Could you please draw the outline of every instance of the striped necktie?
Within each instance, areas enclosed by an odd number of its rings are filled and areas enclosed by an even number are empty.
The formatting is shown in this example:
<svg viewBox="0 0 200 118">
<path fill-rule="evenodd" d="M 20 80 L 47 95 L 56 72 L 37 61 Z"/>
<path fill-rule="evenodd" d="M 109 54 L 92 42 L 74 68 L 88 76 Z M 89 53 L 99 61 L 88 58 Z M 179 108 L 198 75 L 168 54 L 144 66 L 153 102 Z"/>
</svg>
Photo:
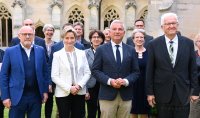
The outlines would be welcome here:
<svg viewBox="0 0 200 118">
<path fill-rule="evenodd" d="M 169 41 L 170 45 L 169 46 L 169 54 L 172 66 L 174 65 L 174 49 L 173 44 L 174 42 L 173 41 Z"/>
</svg>

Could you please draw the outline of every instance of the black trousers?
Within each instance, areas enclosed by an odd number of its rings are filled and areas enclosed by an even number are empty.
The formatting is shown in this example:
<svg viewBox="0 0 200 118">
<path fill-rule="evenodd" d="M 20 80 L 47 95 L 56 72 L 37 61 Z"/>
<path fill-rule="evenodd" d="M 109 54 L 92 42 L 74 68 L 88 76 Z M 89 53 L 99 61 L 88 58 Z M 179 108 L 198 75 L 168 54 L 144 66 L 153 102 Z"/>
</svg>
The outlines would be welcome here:
<svg viewBox="0 0 200 118">
<path fill-rule="evenodd" d="M 45 118 L 51 118 L 53 105 L 53 93 L 48 93 L 48 98 L 45 104 Z"/>
<path fill-rule="evenodd" d="M 0 101 L 0 118 L 4 118 L 4 106 L 1 100 Z"/>
<path fill-rule="evenodd" d="M 99 90 L 99 86 L 98 83 L 92 88 L 88 88 L 88 91 L 90 95 L 90 99 L 86 101 L 87 105 L 87 114 L 88 114 L 87 118 L 96 118 L 97 112 L 98 114 L 98 118 L 100 118 L 100 113 L 101 115 L 100 111 L 100 107 L 98 97 Z"/>
<path fill-rule="evenodd" d="M 187 104 L 183 105 L 180 101 L 181 98 L 179 99 L 178 95 L 177 95 L 175 86 L 174 85 L 173 93 L 172 97 L 169 103 L 162 104 L 158 103 L 157 105 L 158 113 L 158 118 L 188 118 L 189 114 L 189 108 L 190 110 L 189 101 Z"/>
<path fill-rule="evenodd" d="M 69 96 L 65 97 L 56 97 L 56 102 L 59 114 L 59 118 L 85 118 L 85 95 L 74 95 L 70 94 Z"/>
</svg>

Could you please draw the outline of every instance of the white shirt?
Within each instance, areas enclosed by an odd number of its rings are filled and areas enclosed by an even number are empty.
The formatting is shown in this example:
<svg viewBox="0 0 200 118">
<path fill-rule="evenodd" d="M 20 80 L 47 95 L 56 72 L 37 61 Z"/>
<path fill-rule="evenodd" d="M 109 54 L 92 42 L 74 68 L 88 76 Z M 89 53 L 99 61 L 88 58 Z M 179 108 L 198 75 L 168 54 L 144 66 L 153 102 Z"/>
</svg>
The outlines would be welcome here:
<svg viewBox="0 0 200 118">
<path fill-rule="evenodd" d="M 165 36 L 165 41 L 166 41 L 167 48 L 168 52 L 170 54 L 170 49 L 169 48 L 170 47 L 170 41 L 173 41 L 173 44 L 172 44 L 173 45 L 173 57 L 174 59 L 173 59 L 173 64 L 175 64 L 176 61 L 176 57 L 177 57 L 177 51 L 178 51 L 178 38 L 177 35 L 171 40 L 167 36 Z M 173 66 L 174 66 L 174 65 Z"/>
<path fill-rule="evenodd" d="M 121 63 L 123 59 L 122 43 L 122 42 L 119 44 L 114 43 L 111 39 L 111 42 L 113 53 L 116 61 L 116 52 L 117 48 L 116 45 L 119 45 L 118 50 L 119 48 L 121 59 Z"/>
<path fill-rule="evenodd" d="M 29 60 L 30 56 L 30 54 L 32 47 L 33 49 L 33 43 L 29 49 L 25 47 L 20 43 L 20 44 L 25 51 Z"/>
</svg>

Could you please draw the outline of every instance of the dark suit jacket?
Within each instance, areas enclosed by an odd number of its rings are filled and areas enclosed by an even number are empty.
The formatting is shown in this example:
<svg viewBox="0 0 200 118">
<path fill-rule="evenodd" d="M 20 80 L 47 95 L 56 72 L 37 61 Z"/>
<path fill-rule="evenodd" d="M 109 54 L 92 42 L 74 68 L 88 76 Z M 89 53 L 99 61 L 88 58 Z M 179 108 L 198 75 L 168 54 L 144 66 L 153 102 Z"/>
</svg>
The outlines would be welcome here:
<svg viewBox="0 0 200 118">
<path fill-rule="evenodd" d="M 6 49 L 5 54 L 3 59 L 2 68 L 0 75 L 0 81 L 2 93 L 1 98 L 3 100 L 7 99 L 11 99 L 12 106 L 14 106 L 18 104 L 22 96 L 25 83 L 25 76 L 23 63 L 21 50 L 20 48 L 20 44 L 18 44 L 18 45 L 10 47 Z M 41 101 L 43 98 L 43 93 L 47 93 L 48 91 L 48 86 L 49 82 L 47 64 L 45 56 L 45 52 L 43 48 L 39 46 L 35 45 L 32 47 L 34 48 L 35 58 L 35 65 L 36 73 L 38 84 L 39 89 L 41 97 Z"/>
<path fill-rule="evenodd" d="M 145 35 L 144 39 L 145 38 L 144 48 L 145 47 L 146 48 L 149 42 L 150 41 L 154 38 L 153 37 L 149 35 Z M 128 37 L 126 43 L 127 44 L 133 46 L 135 46 L 133 42 L 133 41 L 132 37 Z"/>
<path fill-rule="evenodd" d="M 120 68 L 118 68 L 117 63 L 114 56 L 112 47 L 111 42 L 102 45 L 98 47 L 96 51 L 94 60 L 92 68 L 92 73 L 93 75 L 100 83 L 99 99 L 102 100 L 114 100 L 119 92 L 121 96 L 121 97 L 124 101 L 133 99 L 132 98 L 132 84 L 138 77 L 139 71 L 138 62 L 134 48 L 123 43 L 122 44 L 123 56 L 123 60 Z M 126 87 L 122 86 L 120 89 L 116 89 L 111 86 L 107 85 L 108 79 L 110 78 L 114 78 L 112 79 L 121 78 L 125 78 L 129 81 L 129 85 Z"/>
<path fill-rule="evenodd" d="M 4 52 L 1 48 L 0 50 L 0 63 L 2 63 L 4 54 Z"/>
<path fill-rule="evenodd" d="M 81 43 L 82 45 L 83 43 L 84 49 L 89 49 L 91 46 L 91 44 L 83 38 L 81 39 Z"/>
<path fill-rule="evenodd" d="M 189 97 L 191 93 L 191 88 L 194 88 L 192 95 L 199 95 L 197 83 L 196 73 L 197 71 L 196 64 L 196 60 L 193 41 L 187 38 L 182 36 L 178 36 L 178 50 L 176 60 L 174 67 L 171 64 L 164 35 L 163 35 L 151 41 L 148 45 L 148 61 L 147 66 L 146 81 L 147 95 L 155 95 L 156 102 L 159 103 L 169 103 L 172 96 L 174 83 L 175 85 L 177 94 L 182 104 L 184 104 L 188 103 Z"/>
</svg>

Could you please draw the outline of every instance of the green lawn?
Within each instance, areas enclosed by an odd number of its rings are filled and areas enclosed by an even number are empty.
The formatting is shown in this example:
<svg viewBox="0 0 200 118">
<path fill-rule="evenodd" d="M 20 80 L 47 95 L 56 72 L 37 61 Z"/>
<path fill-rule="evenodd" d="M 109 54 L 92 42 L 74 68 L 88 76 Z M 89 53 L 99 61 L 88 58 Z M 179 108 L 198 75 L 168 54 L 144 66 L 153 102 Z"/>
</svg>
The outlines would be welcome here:
<svg viewBox="0 0 200 118">
<path fill-rule="evenodd" d="M 52 114 L 52 118 L 56 118 L 56 113 L 57 109 L 56 104 L 54 99 L 54 104 Z M 4 111 L 4 118 L 8 118 L 8 110 L 7 107 Z M 45 118 L 44 109 L 44 105 L 43 103 L 42 108 L 41 118 Z"/>
</svg>

